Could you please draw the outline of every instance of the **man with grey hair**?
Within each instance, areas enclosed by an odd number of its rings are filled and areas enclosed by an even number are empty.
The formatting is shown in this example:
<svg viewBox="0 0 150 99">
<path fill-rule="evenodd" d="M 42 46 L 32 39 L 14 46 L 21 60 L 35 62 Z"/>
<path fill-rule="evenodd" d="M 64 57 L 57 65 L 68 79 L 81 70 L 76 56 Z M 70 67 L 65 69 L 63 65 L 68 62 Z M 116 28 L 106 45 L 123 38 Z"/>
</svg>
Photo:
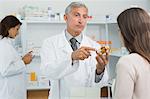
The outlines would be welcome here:
<svg viewBox="0 0 150 99">
<path fill-rule="evenodd" d="M 66 22 L 67 28 L 60 34 L 49 38 L 44 41 L 41 51 L 41 73 L 50 78 L 51 82 L 51 93 L 50 95 L 51 99 L 69 99 L 69 98 L 71 94 L 71 90 L 74 88 L 86 87 L 90 87 L 98 85 L 99 87 L 106 83 L 107 83 L 108 78 L 107 71 L 105 67 L 108 62 L 108 55 L 102 55 L 98 53 L 97 53 L 96 49 L 101 47 L 101 46 L 82 33 L 87 23 L 88 13 L 88 9 L 83 3 L 79 2 L 73 2 L 66 8 L 65 12 L 64 19 Z"/>
</svg>

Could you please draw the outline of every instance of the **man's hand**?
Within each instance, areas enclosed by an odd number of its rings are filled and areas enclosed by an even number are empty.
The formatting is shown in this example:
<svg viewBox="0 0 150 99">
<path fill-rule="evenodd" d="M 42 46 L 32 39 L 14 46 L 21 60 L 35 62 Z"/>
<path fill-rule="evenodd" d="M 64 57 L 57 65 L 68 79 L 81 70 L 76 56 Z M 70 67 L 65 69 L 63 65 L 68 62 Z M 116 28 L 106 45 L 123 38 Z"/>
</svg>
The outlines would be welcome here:
<svg viewBox="0 0 150 99">
<path fill-rule="evenodd" d="M 87 59 L 90 55 L 91 57 L 90 51 L 97 51 L 93 48 L 89 47 L 82 47 L 73 52 L 72 53 L 71 58 L 72 56 L 72 60 L 82 60 Z"/>
<path fill-rule="evenodd" d="M 104 54 L 103 54 L 96 52 L 97 54 L 96 58 L 97 62 L 96 67 L 96 72 L 98 75 L 102 73 L 104 71 L 105 67 L 108 63 L 108 52 L 107 52 Z"/>
</svg>

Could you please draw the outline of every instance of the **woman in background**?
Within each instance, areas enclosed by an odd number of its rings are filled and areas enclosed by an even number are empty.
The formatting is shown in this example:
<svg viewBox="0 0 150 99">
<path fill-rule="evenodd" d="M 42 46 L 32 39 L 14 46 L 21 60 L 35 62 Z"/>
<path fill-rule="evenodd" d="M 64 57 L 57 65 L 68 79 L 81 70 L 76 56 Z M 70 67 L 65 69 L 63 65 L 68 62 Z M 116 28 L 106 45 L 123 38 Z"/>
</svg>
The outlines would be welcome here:
<svg viewBox="0 0 150 99">
<path fill-rule="evenodd" d="M 0 99 L 26 99 L 26 82 L 25 73 L 26 69 L 25 64 L 29 64 L 32 60 L 32 56 L 31 53 L 27 53 L 23 58 L 21 58 L 15 49 L 13 45 L 13 42 L 18 33 L 19 28 L 22 23 L 14 16 L 8 15 L 10 16 L 6 16 L 5 18 L 1 20 L 0 25 L 0 37 L 1 35 L 0 42 Z"/>
<path fill-rule="evenodd" d="M 117 19 L 118 25 L 120 29 L 121 35 L 125 46 L 131 54 L 124 56 L 120 58 L 117 64 L 116 71 L 117 76 L 116 77 L 116 82 L 114 99 L 150 99 L 150 17 L 147 12 L 140 8 L 131 8 L 124 11 L 119 15 Z"/>
</svg>

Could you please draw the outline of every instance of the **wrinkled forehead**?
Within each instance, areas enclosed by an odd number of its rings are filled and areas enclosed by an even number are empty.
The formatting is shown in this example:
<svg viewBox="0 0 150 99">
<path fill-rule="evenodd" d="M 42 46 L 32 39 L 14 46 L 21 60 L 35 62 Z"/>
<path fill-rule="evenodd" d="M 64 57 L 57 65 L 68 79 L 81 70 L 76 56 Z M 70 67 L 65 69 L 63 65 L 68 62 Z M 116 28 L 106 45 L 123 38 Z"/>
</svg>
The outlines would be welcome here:
<svg viewBox="0 0 150 99">
<path fill-rule="evenodd" d="M 80 6 L 73 6 L 72 5 L 71 10 L 70 12 L 75 9 L 83 9 L 87 11 L 88 13 L 88 9 L 86 7 L 82 6 L 78 7 Z"/>
<path fill-rule="evenodd" d="M 87 9 L 84 7 L 75 7 L 71 9 L 70 13 L 77 13 L 88 14 L 88 9 Z"/>
</svg>

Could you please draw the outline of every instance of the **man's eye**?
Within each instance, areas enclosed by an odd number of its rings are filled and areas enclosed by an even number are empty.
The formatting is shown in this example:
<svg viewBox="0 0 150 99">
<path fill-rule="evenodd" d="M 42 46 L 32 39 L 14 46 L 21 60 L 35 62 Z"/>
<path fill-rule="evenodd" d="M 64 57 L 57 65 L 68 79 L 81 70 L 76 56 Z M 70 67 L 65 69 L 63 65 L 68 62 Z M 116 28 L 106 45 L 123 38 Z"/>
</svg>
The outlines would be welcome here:
<svg viewBox="0 0 150 99">
<path fill-rule="evenodd" d="M 87 16 L 83 16 L 84 19 L 87 19 L 89 17 Z"/>
<path fill-rule="evenodd" d="M 76 17 L 77 15 L 77 17 L 81 15 L 77 14 L 75 14 Z"/>
</svg>

